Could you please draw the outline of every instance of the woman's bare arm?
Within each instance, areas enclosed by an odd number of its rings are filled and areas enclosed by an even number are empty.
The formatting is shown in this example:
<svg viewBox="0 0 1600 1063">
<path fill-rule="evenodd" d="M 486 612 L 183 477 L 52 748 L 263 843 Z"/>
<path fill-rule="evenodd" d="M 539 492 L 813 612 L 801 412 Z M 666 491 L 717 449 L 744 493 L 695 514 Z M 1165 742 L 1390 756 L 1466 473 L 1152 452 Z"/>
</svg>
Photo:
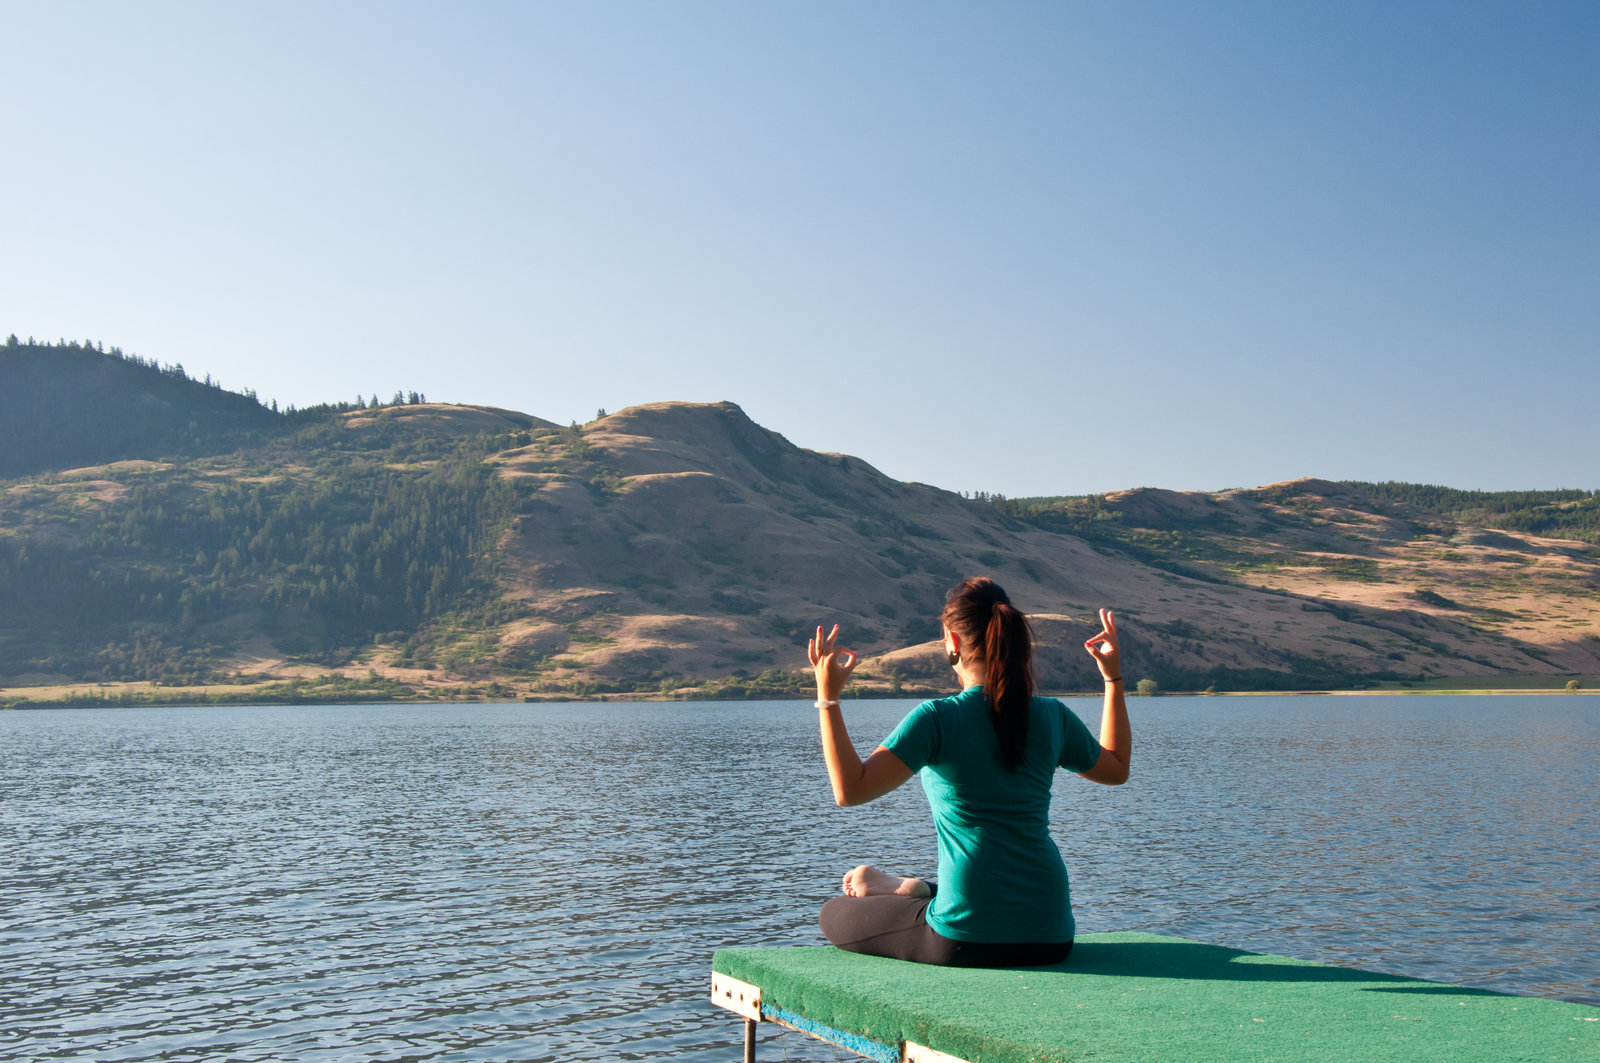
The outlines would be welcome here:
<svg viewBox="0 0 1600 1063">
<path fill-rule="evenodd" d="M 906 782 L 914 773 L 894 754 L 880 745 L 863 763 L 850 740 L 839 703 L 840 696 L 858 661 L 854 652 L 836 646 L 839 629 L 837 625 L 825 637 L 820 626 L 808 646 L 808 656 L 816 672 L 822 747 L 826 766 L 836 802 L 840 807 L 863 804 L 882 796 Z"/>
<path fill-rule="evenodd" d="M 1131 768 L 1132 734 L 1126 707 L 1120 648 L 1117 638 L 1114 616 L 1109 609 L 1100 609 L 1103 631 L 1087 641 L 1086 646 L 1096 661 L 1105 682 L 1105 692 L 1099 741 L 1103 751 L 1094 766 L 1079 775 L 1088 780 L 1108 785 L 1120 785 L 1128 780 Z"/>
<path fill-rule="evenodd" d="M 897 756 L 883 746 L 877 747 L 865 762 L 861 761 L 849 739 L 840 709 L 835 707 L 820 712 L 823 752 L 836 804 L 842 807 L 859 805 L 872 801 L 897 788 L 911 778 L 914 772 Z"/>
</svg>

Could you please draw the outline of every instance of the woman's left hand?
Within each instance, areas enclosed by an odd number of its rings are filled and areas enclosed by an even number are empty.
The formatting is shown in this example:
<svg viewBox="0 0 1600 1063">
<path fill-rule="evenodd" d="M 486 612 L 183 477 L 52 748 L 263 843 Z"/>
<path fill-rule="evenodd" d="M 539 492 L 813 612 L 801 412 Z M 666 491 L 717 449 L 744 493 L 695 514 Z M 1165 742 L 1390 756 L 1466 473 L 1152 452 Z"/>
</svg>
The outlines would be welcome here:
<svg viewBox="0 0 1600 1063">
<path fill-rule="evenodd" d="M 822 626 L 817 627 L 817 635 L 808 642 L 808 658 L 814 669 L 817 683 L 818 699 L 824 701 L 837 701 L 859 661 L 857 654 L 850 649 L 837 647 L 839 628 L 837 623 L 825 637 Z"/>
<path fill-rule="evenodd" d="M 1120 657 L 1120 643 L 1118 639 L 1114 615 L 1110 609 L 1102 608 L 1099 611 L 1102 631 L 1088 639 L 1085 644 L 1085 648 L 1095 660 L 1104 679 L 1109 681 L 1122 677 L 1122 665 Z"/>
</svg>

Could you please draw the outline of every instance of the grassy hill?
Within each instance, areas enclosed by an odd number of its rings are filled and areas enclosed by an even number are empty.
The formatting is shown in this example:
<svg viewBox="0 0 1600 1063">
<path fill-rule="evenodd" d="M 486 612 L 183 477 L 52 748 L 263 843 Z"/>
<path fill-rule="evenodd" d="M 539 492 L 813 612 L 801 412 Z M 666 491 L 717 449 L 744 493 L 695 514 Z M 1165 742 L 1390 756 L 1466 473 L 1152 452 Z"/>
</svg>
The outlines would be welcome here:
<svg viewBox="0 0 1600 1063">
<path fill-rule="evenodd" d="M 1098 605 L 1121 610 L 1129 671 L 1172 689 L 1293 689 L 1600 672 L 1600 547 L 1595 546 L 1596 497 L 1586 492 L 1530 492 L 1504 496 L 1393 484 L 1343 484 L 1311 480 L 1213 494 L 1139 490 L 1083 498 L 977 499 L 889 479 L 856 457 L 803 450 L 749 420 L 735 404 L 650 403 L 567 429 L 515 411 L 414 402 L 279 413 L 158 367 L 79 348 L 52 377 L 39 361 L 0 364 L 0 381 L 20 363 L 70 403 L 75 385 L 89 390 L 107 422 L 90 465 L 62 468 L 73 447 L 63 442 L 0 486 L 0 698 L 33 700 L 92 689 L 112 700 L 146 695 L 151 682 L 181 697 L 250 700 L 417 696 L 582 696 L 608 692 L 735 696 L 803 692 L 802 645 L 809 628 L 838 620 L 866 661 L 862 687 L 906 694 L 943 689 L 947 675 L 934 642 L 943 590 L 963 574 L 993 574 L 1036 619 L 1043 684 L 1062 691 L 1092 686 L 1092 666 L 1080 649 Z M 175 437 L 152 429 L 146 395 L 170 404 L 164 416 L 200 427 Z M 123 425 L 98 375 L 120 374 L 131 411 Z"/>
<path fill-rule="evenodd" d="M 961 574 L 985 572 L 1001 580 L 1036 618 L 1041 636 L 1041 677 L 1051 687 L 1073 689 L 1093 684 L 1079 647 L 1101 603 L 1123 610 L 1131 668 L 1170 689 L 1291 688 L 1450 676 L 1595 672 L 1600 666 L 1600 550 L 1585 542 L 1486 529 L 1368 494 L 1358 487 L 1313 480 L 1214 494 L 1140 490 L 1026 511 L 886 478 L 857 458 L 804 451 L 751 423 L 736 407 L 657 404 L 627 410 L 585 427 L 580 446 L 542 441 L 489 459 L 504 475 L 532 483 L 503 551 L 503 583 L 534 615 L 501 635 L 508 649 L 522 641 L 574 675 L 603 685 L 630 675 L 670 683 L 789 665 L 809 626 L 837 619 L 869 660 L 866 673 L 920 687 L 945 677 L 933 640 L 942 591 Z"/>
</svg>

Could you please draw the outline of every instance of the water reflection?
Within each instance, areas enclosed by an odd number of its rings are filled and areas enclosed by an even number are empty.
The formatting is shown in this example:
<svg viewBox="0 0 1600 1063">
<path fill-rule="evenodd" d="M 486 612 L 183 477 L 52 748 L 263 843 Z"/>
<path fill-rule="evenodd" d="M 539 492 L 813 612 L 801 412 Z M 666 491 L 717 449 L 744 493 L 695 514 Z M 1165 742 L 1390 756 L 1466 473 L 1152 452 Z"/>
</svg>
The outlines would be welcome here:
<svg viewBox="0 0 1600 1063">
<path fill-rule="evenodd" d="M 813 915 L 847 866 L 865 859 L 912 871 L 930 871 L 935 849 L 923 797 L 915 785 L 859 810 L 832 806 L 808 706 L 765 704 L 98 710 L 0 714 L 1 976 L 8 988 L 0 1057 L 109 1059 L 731 1059 L 738 1025 L 703 1000 L 710 952 L 724 945 L 818 943 Z M 1115 790 L 1061 777 L 1053 829 L 1069 862 L 1082 930 L 1139 929 L 1491 988 L 1599 1002 L 1600 846 L 1594 835 L 1600 706 L 1589 698 L 1369 698 L 1161 699 L 1136 703 L 1136 777 Z M 858 745 L 877 742 L 909 704 L 867 703 L 849 707 Z M 790 1058 L 833 1058 L 800 1042 L 784 1046 Z"/>
</svg>

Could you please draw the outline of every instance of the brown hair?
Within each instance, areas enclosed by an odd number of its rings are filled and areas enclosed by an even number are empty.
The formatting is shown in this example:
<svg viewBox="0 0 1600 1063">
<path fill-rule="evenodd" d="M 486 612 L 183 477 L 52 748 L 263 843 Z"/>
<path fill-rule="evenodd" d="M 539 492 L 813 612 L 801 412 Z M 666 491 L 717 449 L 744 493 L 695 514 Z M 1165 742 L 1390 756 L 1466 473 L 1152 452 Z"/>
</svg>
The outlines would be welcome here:
<svg viewBox="0 0 1600 1063">
<path fill-rule="evenodd" d="M 962 580 L 948 592 L 942 618 L 944 625 L 960 637 L 969 663 L 975 656 L 982 664 L 984 691 L 991 709 L 991 718 L 1007 768 L 1014 771 L 1024 760 L 1031 700 L 1035 686 L 1031 660 L 1032 630 L 1025 615 L 1013 607 L 1005 591 L 991 579 L 980 577 Z"/>
</svg>

